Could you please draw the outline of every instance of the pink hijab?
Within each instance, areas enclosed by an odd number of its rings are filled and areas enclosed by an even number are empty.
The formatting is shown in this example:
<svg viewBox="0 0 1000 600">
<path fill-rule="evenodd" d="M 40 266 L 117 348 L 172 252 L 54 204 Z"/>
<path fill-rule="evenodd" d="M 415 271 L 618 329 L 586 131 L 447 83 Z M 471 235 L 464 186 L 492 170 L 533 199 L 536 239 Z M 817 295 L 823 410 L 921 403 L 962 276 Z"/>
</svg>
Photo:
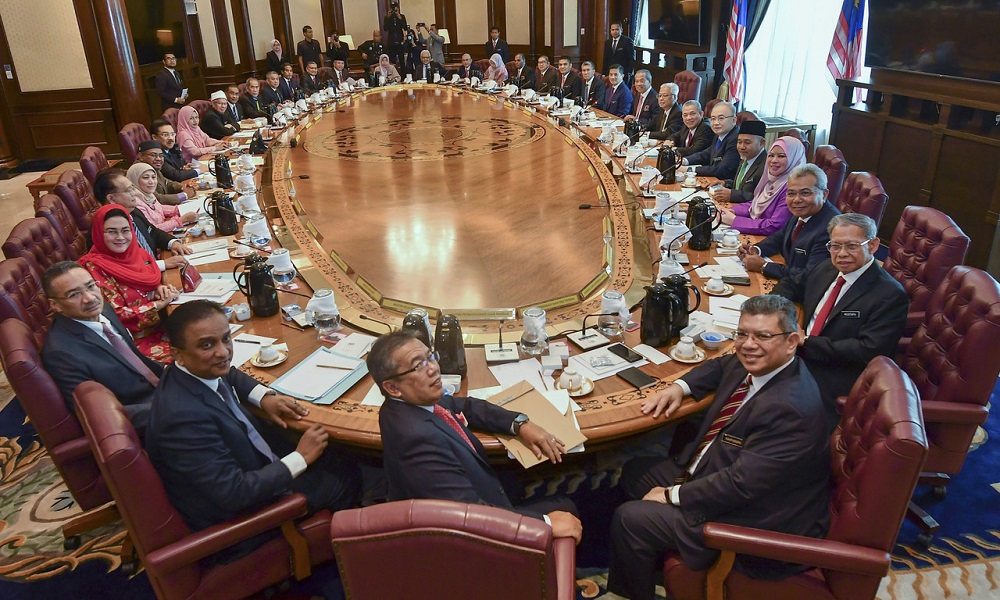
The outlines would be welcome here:
<svg viewBox="0 0 1000 600">
<path fill-rule="evenodd" d="M 218 142 L 206 134 L 199 127 L 190 125 L 190 119 L 193 114 L 197 114 L 197 110 L 193 107 L 188 105 L 179 109 L 177 121 L 177 145 L 183 147 L 183 142 L 187 139 L 192 140 L 195 146 L 200 148 L 211 147 Z"/>
<path fill-rule="evenodd" d="M 796 167 L 805 164 L 805 149 L 802 143 L 798 139 L 786 136 L 775 141 L 771 148 L 777 146 L 784 150 L 787 158 L 787 162 L 785 170 L 773 179 L 765 163 L 762 176 L 755 189 L 754 196 L 750 209 L 749 215 L 751 219 L 758 219 L 777 196 L 783 193 L 787 185 L 787 180 L 789 172 Z M 765 154 L 763 160 L 768 160 Z"/>
<path fill-rule="evenodd" d="M 494 53 L 490 58 L 490 65 L 485 76 L 486 79 L 495 81 L 499 84 L 504 83 L 508 77 L 508 73 L 501 57 L 498 53 Z"/>
</svg>

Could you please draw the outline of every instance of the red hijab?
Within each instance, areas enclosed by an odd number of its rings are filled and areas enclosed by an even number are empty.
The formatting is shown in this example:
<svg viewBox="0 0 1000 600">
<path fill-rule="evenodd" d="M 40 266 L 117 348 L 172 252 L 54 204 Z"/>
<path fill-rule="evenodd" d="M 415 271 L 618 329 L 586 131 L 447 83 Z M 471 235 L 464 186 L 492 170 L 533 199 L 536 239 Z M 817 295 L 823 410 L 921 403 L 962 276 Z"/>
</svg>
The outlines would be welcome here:
<svg viewBox="0 0 1000 600">
<path fill-rule="evenodd" d="M 143 292 L 151 291 L 161 284 L 161 274 L 153 256 L 139 245 L 135 236 L 140 234 L 136 231 L 127 210 L 122 206 L 115 204 L 108 204 L 95 211 L 92 227 L 92 239 L 93 245 L 90 251 L 78 259 L 78 263 L 85 267 L 88 262 L 93 264 L 122 284 Z M 132 231 L 132 240 L 127 250 L 120 254 L 111 251 L 105 243 L 104 234 L 105 223 L 108 213 L 115 210 L 124 214 Z"/>
</svg>

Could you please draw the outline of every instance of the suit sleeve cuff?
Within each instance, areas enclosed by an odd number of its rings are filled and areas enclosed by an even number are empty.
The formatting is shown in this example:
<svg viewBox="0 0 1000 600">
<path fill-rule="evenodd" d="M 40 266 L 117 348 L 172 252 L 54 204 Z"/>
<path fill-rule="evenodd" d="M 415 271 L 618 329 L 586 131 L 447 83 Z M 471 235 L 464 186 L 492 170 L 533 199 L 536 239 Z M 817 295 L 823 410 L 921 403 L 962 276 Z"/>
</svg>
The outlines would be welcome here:
<svg viewBox="0 0 1000 600">
<path fill-rule="evenodd" d="M 248 401 L 256 407 L 260 408 L 262 398 L 269 393 L 273 393 L 273 390 L 262 384 L 258 384 L 250 393 L 247 398 Z"/>
<path fill-rule="evenodd" d="M 293 478 L 295 478 L 303 473 L 308 467 L 308 465 L 302 455 L 296 451 L 294 451 L 279 460 L 288 468 Z"/>
<path fill-rule="evenodd" d="M 679 491 L 682 486 L 680 485 L 673 485 L 668 490 L 670 498 L 669 499 L 670 503 L 675 506 L 679 506 L 680 502 Z"/>
<path fill-rule="evenodd" d="M 682 379 L 676 379 L 673 383 L 677 384 L 682 390 L 685 396 L 691 395 L 691 390 L 687 383 Z"/>
</svg>

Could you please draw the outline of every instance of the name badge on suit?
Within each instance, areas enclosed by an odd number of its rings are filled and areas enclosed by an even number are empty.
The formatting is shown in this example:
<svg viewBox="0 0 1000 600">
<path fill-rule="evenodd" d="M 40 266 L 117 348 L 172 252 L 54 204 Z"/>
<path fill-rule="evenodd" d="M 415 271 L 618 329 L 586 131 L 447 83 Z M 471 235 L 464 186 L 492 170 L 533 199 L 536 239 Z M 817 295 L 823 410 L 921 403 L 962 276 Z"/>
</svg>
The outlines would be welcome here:
<svg viewBox="0 0 1000 600">
<path fill-rule="evenodd" d="M 843 318 L 860 319 L 861 317 L 860 311 L 854 310 L 848 311 L 841 311 L 841 315 Z"/>
</svg>

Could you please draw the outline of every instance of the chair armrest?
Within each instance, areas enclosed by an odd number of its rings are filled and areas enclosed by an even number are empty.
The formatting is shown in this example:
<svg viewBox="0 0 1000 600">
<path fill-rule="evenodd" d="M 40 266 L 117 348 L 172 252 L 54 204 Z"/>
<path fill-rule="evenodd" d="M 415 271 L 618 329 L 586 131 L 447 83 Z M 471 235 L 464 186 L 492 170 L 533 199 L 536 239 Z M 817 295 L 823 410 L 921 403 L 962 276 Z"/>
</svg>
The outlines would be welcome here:
<svg viewBox="0 0 1000 600">
<path fill-rule="evenodd" d="M 908 311 L 906 318 L 906 331 L 913 332 L 923 323 L 926 315 L 926 311 Z"/>
<path fill-rule="evenodd" d="M 286 497 L 253 513 L 230 520 L 193 533 L 183 539 L 149 553 L 145 558 L 144 566 L 151 575 L 161 576 L 198 561 L 239 542 L 269 530 L 278 528 L 284 522 L 299 518 L 307 514 L 306 498 L 303 494 L 297 493 Z"/>
<path fill-rule="evenodd" d="M 815 567 L 872 576 L 883 577 L 888 571 L 891 556 L 887 552 L 861 546 L 758 529 L 718 523 L 707 523 L 704 528 L 704 539 L 707 547 L 782 561 L 803 564 Z"/>
<path fill-rule="evenodd" d="M 576 543 L 572 537 L 554 538 L 553 542 L 558 593 L 558 600 L 574 600 L 576 596 L 576 576 L 575 571 Z"/>
<path fill-rule="evenodd" d="M 967 403 L 938 401 L 921 401 L 921 408 L 925 423 L 973 424 L 978 425 L 984 424 L 989 414 L 986 407 Z"/>
<path fill-rule="evenodd" d="M 58 461 L 72 460 L 88 456 L 92 456 L 92 452 L 85 436 L 69 440 L 56 446 L 49 451 Z"/>
</svg>

